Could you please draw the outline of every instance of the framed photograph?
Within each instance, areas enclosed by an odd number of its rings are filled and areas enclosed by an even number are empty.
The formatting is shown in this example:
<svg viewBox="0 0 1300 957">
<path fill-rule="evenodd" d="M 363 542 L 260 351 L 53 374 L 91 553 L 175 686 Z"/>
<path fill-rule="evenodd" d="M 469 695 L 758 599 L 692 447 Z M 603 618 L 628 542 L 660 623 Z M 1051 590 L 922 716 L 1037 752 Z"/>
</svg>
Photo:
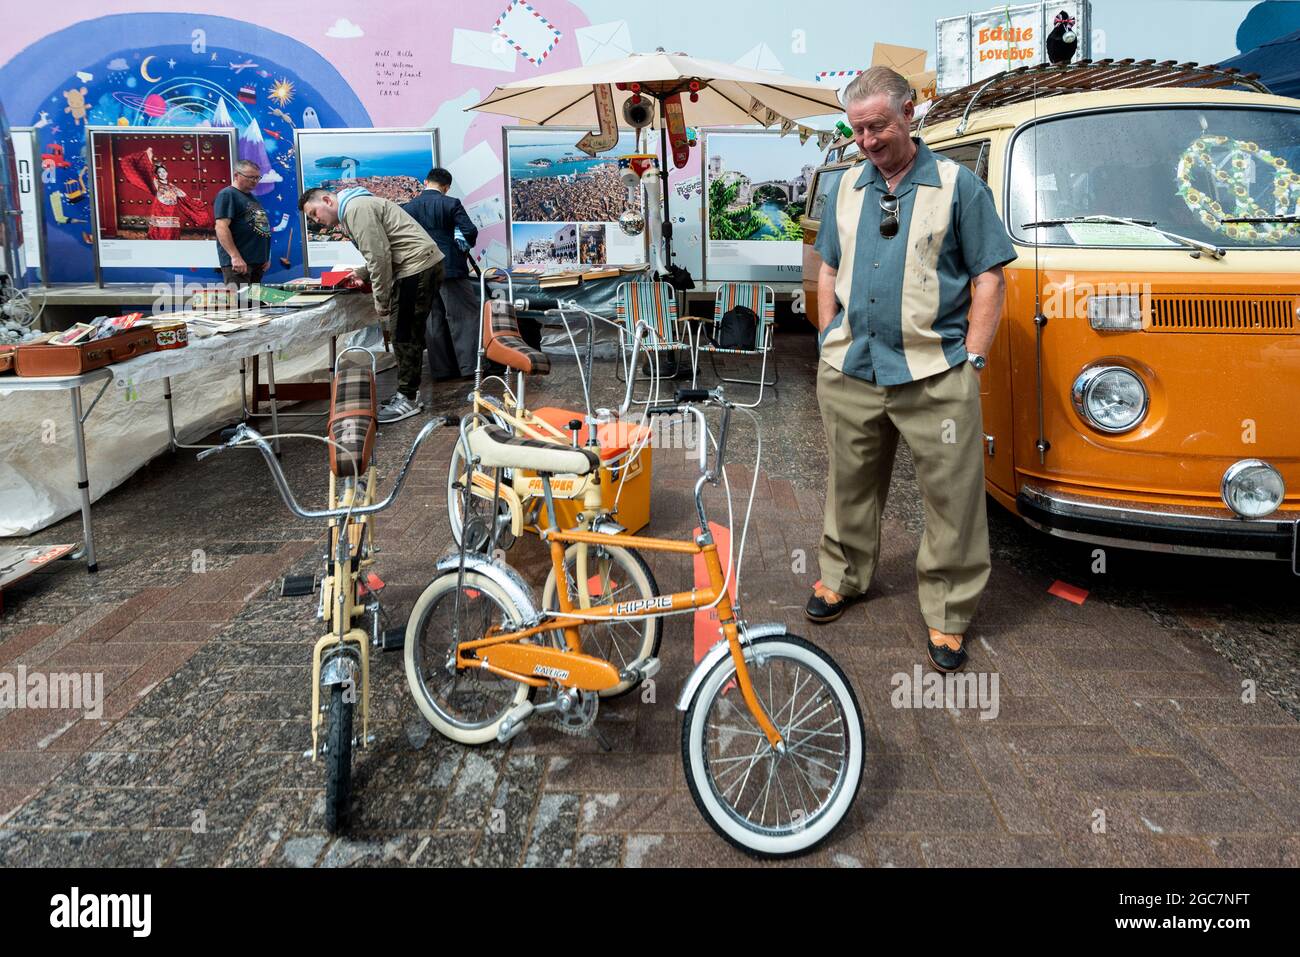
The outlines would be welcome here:
<svg viewBox="0 0 1300 957">
<path fill-rule="evenodd" d="M 800 281 L 802 267 L 802 229 L 799 220 L 815 171 L 821 163 L 821 154 L 813 138 L 802 145 L 794 134 L 781 137 L 776 131 L 759 130 L 753 131 L 701 131 L 701 151 L 704 161 L 702 201 L 705 235 L 704 280 Z"/>
<path fill-rule="evenodd" d="M 232 183 L 236 152 L 235 129 L 179 129 L 118 127 L 89 127 L 87 133 L 91 162 L 95 249 L 98 268 L 218 268 L 218 258 L 213 209 L 216 193 Z"/>
<path fill-rule="evenodd" d="M 424 179 L 431 168 L 441 165 L 437 128 L 385 129 L 297 129 L 294 134 L 299 176 L 299 193 L 319 187 L 335 190 L 362 186 L 378 197 L 404 203 L 418 196 L 424 187 Z M 364 263 L 360 252 L 343 234 L 341 227 L 325 230 L 301 216 L 304 241 L 304 263 L 306 268 L 354 267 Z"/>
<path fill-rule="evenodd" d="M 18 249 L 19 267 L 29 282 L 37 281 L 48 285 L 48 277 L 44 262 L 44 225 L 41 213 L 43 174 L 39 153 L 36 129 L 29 127 L 15 127 L 10 130 L 20 198 L 22 233 L 22 242 Z M 52 167 L 51 174 L 58 173 Z"/>
<path fill-rule="evenodd" d="M 643 196 L 638 188 L 631 199 L 620 175 L 619 156 L 637 152 L 635 132 L 623 131 L 615 148 L 591 158 L 574 145 L 589 129 L 581 127 L 544 128 L 534 127 L 505 127 L 503 131 L 503 154 L 506 158 L 506 210 L 509 264 L 568 268 L 645 263 L 647 258 L 645 229 L 633 236 L 623 232 L 618 219 L 628 208 L 640 212 Z"/>
</svg>

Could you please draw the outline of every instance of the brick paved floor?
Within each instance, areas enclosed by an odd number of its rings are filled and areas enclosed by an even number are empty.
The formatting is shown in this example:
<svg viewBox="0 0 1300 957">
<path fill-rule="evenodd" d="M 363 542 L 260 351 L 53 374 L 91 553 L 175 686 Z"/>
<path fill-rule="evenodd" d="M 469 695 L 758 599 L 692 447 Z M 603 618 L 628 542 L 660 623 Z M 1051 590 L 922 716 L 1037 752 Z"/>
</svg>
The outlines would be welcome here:
<svg viewBox="0 0 1300 957">
<path fill-rule="evenodd" d="M 537 723 L 509 745 L 466 749 L 440 739 L 411 703 L 398 654 L 378 657 L 373 671 L 375 745 L 355 761 L 356 825 L 349 838 L 332 839 L 323 831 L 323 769 L 307 760 L 310 651 L 319 631 L 313 598 L 277 598 L 278 577 L 315 571 L 320 529 L 287 515 L 258 457 L 230 453 L 199 465 L 186 453 L 157 459 L 95 507 L 102 571 L 95 577 L 67 563 L 40 573 L 6 593 L 0 625 L 0 669 L 102 672 L 107 696 L 102 721 L 63 711 L 0 711 L 0 863 L 7 865 L 682 865 L 751 863 L 711 833 L 688 796 L 680 765 L 680 720 L 671 703 L 692 662 L 689 619 L 669 620 L 654 704 L 634 695 L 603 707 L 599 723 L 612 751 Z M 816 630 L 800 614 L 816 569 L 826 454 L 813 393 L 813 338 L 784 335 L 780 399 L 763 407 L 766 445 L 741 589 L 750 621 L 779 620 L 830 650 L 852 678 L 867 721 L 868 762 L 858 803 L 832 840 L 800 863 L 841 866 L 1003 864 L 1152 865 L 1300 865 L 1300 590 L 1282 567 L 1115 552 L 1105 575 L 1090 574 L 1090 549 L 1046 538 L 992 507 L 994 571 L 973 634 L 970 669 L 999 675 L 1000 714 L 982 721 L 974 710 L 902 710 L 891 706 L 891 677 L 924 661 L 913 565 L 922 516 L 909 458 L 900 454 L 885 523 L 882 561 L 872 594 L 837 623 Z M 452 433 L 426 445 L 400 502 L 377 523 L 385 606 L 401 622 L 449 540 L 442 496 Z M 694 524 L 688 452 L 657 451 L 652 533 L 682 536 Z M 284 466 L 305 500 L 323 499 L 324 458 L 317 446 L 289 443 Z M 394 465 L 421 424 L 415 418 L 384 430 L 380 458 Z M 662 589 L 685 587 L 690 565 L 671 556 L 648 556 Z M 538 543 L 525 539 L 509 556 L 539 587 L 547 567 Z M 730 457 L 735 488 L 748 483 L 753 444 L 738 423 Z M 535 383 L 537 401 L 561 402 L 573 384 L 572 367 L 559 364 L 552 379 Z M 1080 607 L 1046 593 L 1057 578 L 1092 590 Z M 75 518 L 35 536 L 36 541 L 74 540 Z M 456 409 L 454 390 L 439 386 L 433 410 Z M 1253 704 L 1241 701 L 1247 679 L 1259 687 Z"/>
</svg>

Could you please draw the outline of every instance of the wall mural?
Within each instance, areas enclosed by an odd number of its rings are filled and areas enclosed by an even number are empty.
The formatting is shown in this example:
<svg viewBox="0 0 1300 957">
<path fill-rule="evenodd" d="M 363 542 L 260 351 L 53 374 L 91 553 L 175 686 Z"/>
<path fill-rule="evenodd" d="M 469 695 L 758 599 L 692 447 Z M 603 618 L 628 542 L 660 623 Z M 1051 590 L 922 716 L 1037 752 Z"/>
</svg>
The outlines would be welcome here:
<svg viewBox="0 0 1300 957">
<path fill-rule="evenodd" d="M 51 282 L 89 282 L 93 276 L 93 236 L 89 195 L 93 170 L 88 148 L 87 127 L 205 128 L 234 131 L 237 159 L 252 159 L 265 173 L 254 191 L 266 209 L 272 225 L 272 272 L 297 275 L 301 272 L 301 238 L 297 236 L 297 168 L 294 147 L 294 129 L 347 125 L 365 111 L 352 95 L 344 114 L 300 71 L 302 63 L 328 65 L 304 46 L 310 56 L 292 60 L 268 55 L 266 37 L 260 32 L 257 52 L 207 45 L 205 23 L 216 18 L 189 17 L 191 43 L 104 49 L 67 63 L 68 50 L 95 47 L 95 36 L 113 35 L 97 21 L 83 22 L 41 42 L 61 49 L 73 82 L 59 82 L 50 87 L 32 116 L 16 114 L 15 124 L 34 126 L 40 154 L 48 265 Z M 104 281 L 169 281 L 176 269 L 120 267 L 102 262 Z M 220 275 L 215 268 L 188 267 L 195 281 L 208 281 Z M 277 35 L 278 42 L 288 50 L 297 42 Z M 125 15 L 117 19 L 152 19 L 147 15 Z M 335 73 L 335 84 L 347 89 Z"/>
</svg>

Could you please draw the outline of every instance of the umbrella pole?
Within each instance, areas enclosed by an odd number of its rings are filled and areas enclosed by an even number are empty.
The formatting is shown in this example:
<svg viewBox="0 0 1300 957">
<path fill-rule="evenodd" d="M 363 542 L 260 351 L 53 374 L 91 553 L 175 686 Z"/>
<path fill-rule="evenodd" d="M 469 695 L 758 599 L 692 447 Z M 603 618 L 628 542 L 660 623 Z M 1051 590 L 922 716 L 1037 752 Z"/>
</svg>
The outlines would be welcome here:
<svg viewBox="0 0 1300 957">
<path fill-rule="evenodd" d="M 664 257 L 665 268 L 670 269 L 672 265 L 672 224 L 670 214 L 670 192 L 668 184 L 669 170 L 667 148 L 667 124 L 663 101 L 662 98 L 659 102 L 660 108 L 660 144 L 661 172 L 663 196 L 663 233 L 665 246 Z"/>
</svg>

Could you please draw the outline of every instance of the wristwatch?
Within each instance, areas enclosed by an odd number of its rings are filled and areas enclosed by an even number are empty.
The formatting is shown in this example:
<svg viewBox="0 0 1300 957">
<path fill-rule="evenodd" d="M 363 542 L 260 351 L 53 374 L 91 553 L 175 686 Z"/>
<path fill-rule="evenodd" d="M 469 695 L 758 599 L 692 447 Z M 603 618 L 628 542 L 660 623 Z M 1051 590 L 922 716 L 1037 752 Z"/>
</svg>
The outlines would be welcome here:
<svg viewBox="0 0 1300 957">
<path fill-rule="evenodd" d="M 986 357 L 980 354 L 968 352 L 967 357 L 968 362 L 978 371 L 982 371 L 985 367 L 987 363 Z"/>
</svg>

